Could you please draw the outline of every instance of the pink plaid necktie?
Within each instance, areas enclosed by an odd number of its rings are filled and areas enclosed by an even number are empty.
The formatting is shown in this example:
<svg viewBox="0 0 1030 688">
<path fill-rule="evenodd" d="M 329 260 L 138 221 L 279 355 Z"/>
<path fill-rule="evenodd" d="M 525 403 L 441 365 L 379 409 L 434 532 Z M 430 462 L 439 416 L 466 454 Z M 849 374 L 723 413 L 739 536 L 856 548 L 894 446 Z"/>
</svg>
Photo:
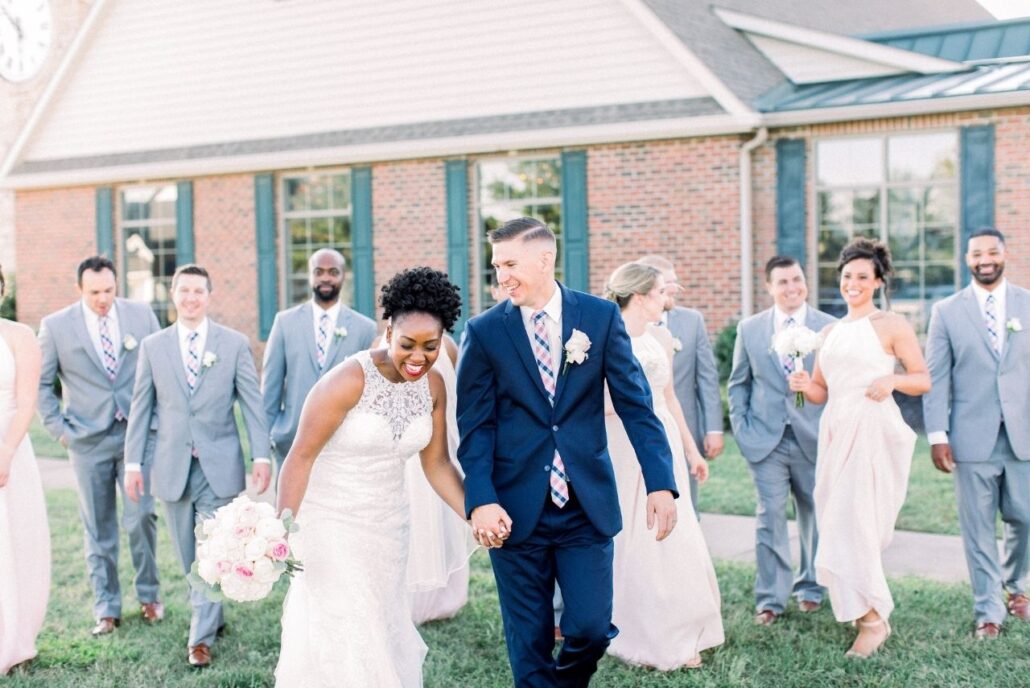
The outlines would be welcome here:
<svg viewBox="0 0 1030 688">
<path fill-rule="evenodd" d="M 320 368 L 324 368 L 326 363 L 330 320 L 328 313 L 323 312 L 320 318 L 318 333 L 318 339 L 316 343 L 317 349 L 317 359 Z"/>
<path fill-rule="evenodd" d="M 187 381 L 190 393 L 192 394 L 199 378 L 200 366 L 200 361 L 198 352 L 197 341 L 200 333 L 193 331 L 188 336 L 188 344 L 186 373 Z"/>
<path fill-rule="evenodd" d="M 782 363 L 784 374 L 789 376 L 794 372 L 794 358 L 790 355 L 784 355 L 782 358 Z M 787 318 L 783 325 L 784 329 L 795 326 L 797 324 L 794 318 L 792 316 Z"/>
<path fill-rule="evenodd" d="M 1000 340 L 998 332 L 996 299 L 993 294 L 989 294 L 985 302 L 984 315 L 984 319 L 991 345 L 995 352 L 1000 353 Z"/>
<path fill-rule="evenodd" d="M 117 375 L 118 364 L 117 355 L 110 334 L 108 316 L 98 318 L 98 328 L 103 356 L 104 367 L 110 380 L 114 381 Z M 115 421 L 123 421 L 125 418 L 120 409 L 116 408 Z"/>
<path fill-rule="evenodd" d="M 534 324 L 534 333 L 532 347 L 534 355 L 549 401 L 553 406 L 556 386 L 555 370 L 551 353 L 545 319 L 547 315 L 544 311 L 538 311 L 531 316 Z M 568 479 L 563 461 L 556 448 L 554 453 L 550 469 L 550 497 L 552 502 L 561 509 L 569 501 Z"/>
</svg>

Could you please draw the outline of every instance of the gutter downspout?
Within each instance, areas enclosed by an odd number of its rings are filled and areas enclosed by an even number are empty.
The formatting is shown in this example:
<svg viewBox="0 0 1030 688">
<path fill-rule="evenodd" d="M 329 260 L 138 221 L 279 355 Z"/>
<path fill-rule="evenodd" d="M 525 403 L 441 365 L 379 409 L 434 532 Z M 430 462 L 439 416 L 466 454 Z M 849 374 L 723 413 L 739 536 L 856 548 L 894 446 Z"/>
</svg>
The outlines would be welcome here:
<svg viewBox="0 0 1030 688">
<path fill-rule="evenodd" d="M 753 138 L 741 145 L 739 152 L 740 208 L 741 313 L 741 319 L 751 316 L 753 309 L 753 207 L 751 152 L 768 140 L 768 129 L 764 126 L 758 129 Z"/>
</svg>

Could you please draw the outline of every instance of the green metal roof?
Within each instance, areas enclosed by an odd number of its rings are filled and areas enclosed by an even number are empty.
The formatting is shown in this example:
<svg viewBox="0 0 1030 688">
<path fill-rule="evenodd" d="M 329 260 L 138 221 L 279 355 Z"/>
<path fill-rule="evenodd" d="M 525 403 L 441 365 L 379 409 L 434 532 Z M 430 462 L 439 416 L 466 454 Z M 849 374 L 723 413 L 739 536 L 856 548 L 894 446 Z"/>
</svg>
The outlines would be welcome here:
<svg viewBox="0 0 1030 688">
<path fill-rule="evenodd" d="M 884 45 L 949 60 L 961 62 L 1003 59 L 1030 55 L 1030 17 L 1005 21 L 1000 21 L 916 30 L 903 30 L 866 35 L 860 38 Z"/>
</svg>

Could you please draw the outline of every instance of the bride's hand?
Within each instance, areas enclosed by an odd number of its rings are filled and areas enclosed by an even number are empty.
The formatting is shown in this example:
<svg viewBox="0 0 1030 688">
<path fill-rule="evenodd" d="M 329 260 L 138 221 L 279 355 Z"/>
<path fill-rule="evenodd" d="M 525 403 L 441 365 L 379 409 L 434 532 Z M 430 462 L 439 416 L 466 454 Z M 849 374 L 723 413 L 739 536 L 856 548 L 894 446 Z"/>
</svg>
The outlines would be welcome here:
<svg viewBox="0 0 1030 688">
<path fill-rule="evenodd" d="M 802 370 L 793 373 L 788 376 L 789 389 L 793 392 L 807 392 L 812 382 L 810 374 L 806 370 Z"/>
<path fill-rule="evenodd" d="M 895 386 L 894 375 L 889 375 L 877 379 L 870 384 L 865 393 L 866 397 L 875 401 L 880 402 L 891 396 Z"/>
</svg>

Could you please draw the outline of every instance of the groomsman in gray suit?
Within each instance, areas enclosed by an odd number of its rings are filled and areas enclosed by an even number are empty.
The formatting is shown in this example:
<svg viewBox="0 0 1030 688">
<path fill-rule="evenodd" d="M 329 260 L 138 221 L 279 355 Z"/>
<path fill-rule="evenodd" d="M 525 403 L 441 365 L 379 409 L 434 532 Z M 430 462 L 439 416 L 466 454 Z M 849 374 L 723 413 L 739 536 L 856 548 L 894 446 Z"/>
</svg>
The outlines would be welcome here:
<svg viewBox="0 0 1030 688">
<path fill-rule="evenodd" d="M 122 602 L 118 575 L 119 533 L 116 492 L 120 489 L 124 472 L 124 442 L 137 359 L 137 343 L 160 327 L 149 305 L 116 298 L 116 274 L 113 262 L 99 255 L 82 260 L 77 269 L 77 286 L 82 299 L 42 319 L 38 334 L 43 357 L 37 407 L 46 429 L 68 449 L 78 488 L 80 515 L 84 525 L 86 563 L 94 593 L 94 636 L 107 635 L 121 624 Z M 123 524 L 128 534 L 131 557 L 136 574 L 134 583 L 143 619 L 153 623 L 163 619 L 164 609 L 158 598 L 159 584 L 155 558 L 156 522 L 153 499 L 148 497 L 136 502 L 123 499 Z M 60 378 L 66 407 L 54 391 L 54 380 Z"/>
<path fill-rule="evenodd" d="M 946 473 L 954 472 L 960 523 L 974 597 L 975 637 L 983 639 L 997 638 L 1007 612 L 1020 620 L 1030 620 L 1030 604 L 1024 584 L 1030 568 L 1030 353 L 1030 333 L 1023 330 L 1030 322 L 1030 291 L 1007 282 L 1003 277 L 1006 255 L 1004 236 L 997 229 L 983 228 L 974 232 L 968 242 L 966 259 L 973 281 L 968 287 L 934 305 L 930 322 L 926 353 L 933 386 L 922 402 L 934 466 Z M 999 510 L 1005 526 L 1004 557 L 1000 562 L 994 528 Z"/>
<path fill-rule="evenodd" d="M 752 472 L 757 492 L 756 527 L 757 578 L 755 586 L 756 608 L 755 624 L 769 626 L 783 613 L 792 592 L 802 613 L 818 610 L 824 591 L 817 583 L 814 563 L 818 540 L 813 499 L 818 428 L 823 406 L 807 403 L 799 410 L 795 405 L 795 395 L 788 390 L 787 378 L 792 369 L 789 360 L 781 359 L 772 349 L 773 336 L 784 328 L 803 325 L 817 332 L 835 319 L 807 305 L 807 288 L 804 272 L 796 259 L 778 255 L 765 264 L 766 288 L 774 301 L 773 307 L 738 323 L 732 370 L 728 385 L 731 424 L 737 442 Z M 800 539 L 800 570 L 793 581 L 786 509 L 792 494 Z M 813 371 L 813 353 L 803 359 L 806 370 Z"/>
<path fill-rule="evenodd" d="M 268 437 L 255 367 L 247 338 L 243 334 L 217 324 L 207 317 L 211 286 L 207 270 L 194 264 L 177 268 L 172 281 L 172 296 L 178 318 L 175 324 L 142 340 L 126 439 L 126 491 L 133 500 L 145 492 L 143 474 L 150 470 L 150 491 L 164 502 L 166 517 L 183 571 L 188 574 L 195 558 L 195 525 L 245 490 L 245 465 L 233 409 L 234 401 L 240 403 L 250 443 L 254 450 L 252 477 L 258 494 L 267 489 L 272 471 L 267 457 Z M 210 647 L 224 624 L 221 604 L 209 601 L 204 593 L 192 591 L 190 597 L 193 610 L 188 643 L 188 664 L 197 667 L 208 666 L 211 660 Z M 156 446 L 152 454 L 146 451 L 149 429 L 156 416 Z"/>
<path fill-rule="evenodd" d="M 723 452 L 723 418 L 717 366 L 702 314 L 697 310 L 675 305 L 675 295 L 682 291 L 674 265 L 661 255 L 644 256 L 639 261 L 662 271 L 666 284 L 666 303 L 662 325 L 667 327 L 674 340 L 673 372 L 675 393 L 683 411 L 686 422 L 700 452 L 710 460 L 717 458 Z M 690 493 L 695 514 L 699 516 L 697 480 L 690 474 Z"/>
<path fill-rule="evenodd" d="M 356 312 L 340 302 L 340 291 L 346 275 L 345 257 L 333 249 L 320 249 L 309 258 L 309 277 L 313 296 L 312 300 L 276 314 L 264 353 L 262 377 L 262 394 L 266 418 L 271 435 L 272 449 L 279 465 L 288 454 L 296 433 L 303 404 L 310 390 L 323 374 L 352 354 L 370 348 L 376 336 L 377 329 L 374 321 Z"/>
</svg>

